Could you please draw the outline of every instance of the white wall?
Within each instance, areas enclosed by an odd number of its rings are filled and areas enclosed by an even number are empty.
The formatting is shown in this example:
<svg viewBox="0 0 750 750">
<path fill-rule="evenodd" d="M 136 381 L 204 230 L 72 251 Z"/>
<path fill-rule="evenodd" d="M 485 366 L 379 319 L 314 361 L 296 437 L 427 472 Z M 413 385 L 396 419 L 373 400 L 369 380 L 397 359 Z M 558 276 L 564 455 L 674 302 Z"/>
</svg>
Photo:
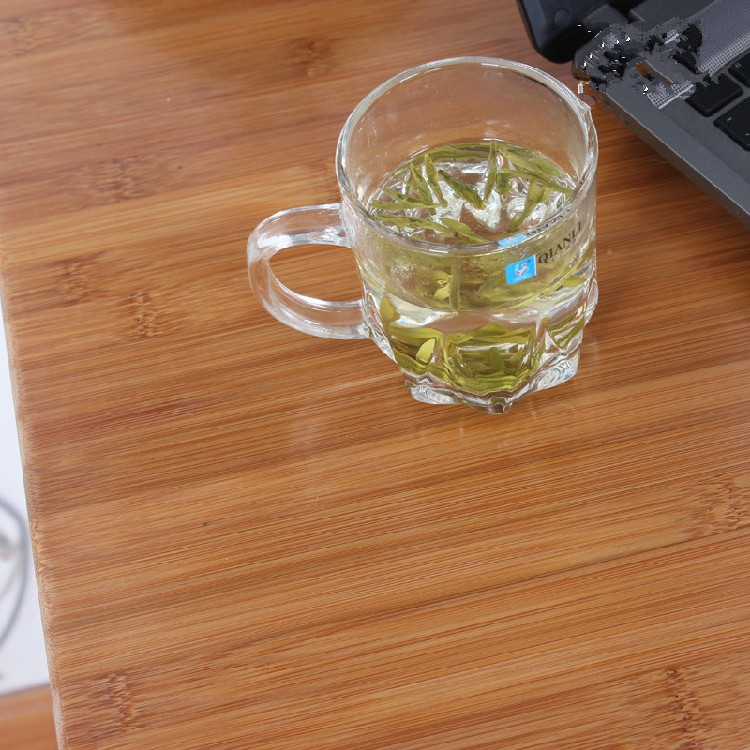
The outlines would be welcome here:
<svg viewBox="0 0 750 750">
<path fill-rule="evenodd" d="M 20 454 L 11 392 L 4 327 L 0 309 L 0 694 L 46 683 L 49 679 L 32 562 L 30 556 Z"/>
</svg>

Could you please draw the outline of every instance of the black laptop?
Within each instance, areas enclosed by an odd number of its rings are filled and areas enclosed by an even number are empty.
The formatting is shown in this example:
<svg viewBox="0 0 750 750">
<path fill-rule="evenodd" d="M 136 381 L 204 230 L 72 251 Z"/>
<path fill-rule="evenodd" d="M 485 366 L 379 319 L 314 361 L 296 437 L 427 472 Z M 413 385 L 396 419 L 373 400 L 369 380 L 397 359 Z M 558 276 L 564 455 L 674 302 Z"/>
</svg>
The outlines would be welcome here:
<svg viewBox="0 0 750 750">
<path fill-rule="evenodd" d="M 535 49 L 552 62 L 571 61 L 576 76 L 623 122 L 735 216 L 750 228 L 750 0 L 610 0 L 517 0 Z"/>
</svg>

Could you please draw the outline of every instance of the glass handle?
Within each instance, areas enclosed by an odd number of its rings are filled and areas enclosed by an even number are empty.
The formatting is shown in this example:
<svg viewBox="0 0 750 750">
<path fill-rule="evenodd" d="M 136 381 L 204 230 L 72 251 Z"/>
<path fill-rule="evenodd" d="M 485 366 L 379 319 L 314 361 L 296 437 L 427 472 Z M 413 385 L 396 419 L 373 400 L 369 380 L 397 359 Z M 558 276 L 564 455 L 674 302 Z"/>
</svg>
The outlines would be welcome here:
<svg viewBox="0 0 750 750">
<path fill-rule="evenodd" d="M 363 319 L 362 300 L 342 302 L 325 301 L 294 292 L 284 285 L 273 272 L 270 261 L 279 251 L 296 246 L 315 244 L 350 247 L 340 216 L 340 204 L 325 204 L 296 208 L 279 212 L 261 222 L 249 237 L 247 250 L 249 278 L 252 289 L 267 311 L 281 322 L 301 332 L 324 338 L 358 339 L 370 336 Z"/>
</svg>

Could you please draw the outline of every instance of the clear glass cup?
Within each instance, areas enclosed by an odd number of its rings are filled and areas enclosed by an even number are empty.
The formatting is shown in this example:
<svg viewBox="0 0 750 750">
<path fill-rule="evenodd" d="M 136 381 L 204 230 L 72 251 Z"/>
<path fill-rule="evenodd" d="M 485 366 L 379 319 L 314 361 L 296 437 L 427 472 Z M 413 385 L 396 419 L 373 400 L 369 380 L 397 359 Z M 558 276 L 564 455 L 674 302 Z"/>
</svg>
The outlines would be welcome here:
<svg viewBox="0 0 750 750">
<path fill-rule="evenodd" d="M 398 365 L 414 399 L 434 404 L 459 403 L 492 413 L 505 411 L 523 395 L 565 382 L 576 373 L 583 330 L 596 305 L 595 248 L 595 178 L 598 152 L 597 139 L 589 107 L 559 81 L 541 71 L 522 64 L 494 58 L 463 57 L 432 62 L 401 73 L 375 89 L 352 111 L 339 136 L 336 167 L 342 202 L 285 210 L 262 221 L 248 239 L 250 285 L 265 307 L 276 319 L 304 333 L 331 338 L 370 338 Z M 362 284 L 362 299 L 348 302 L 325 301 L 298 294 L 282 284 L 271 269 L 271 258 L 283 249 L 306 244 L 340 245 L 352 249 Z M 459 174 L 472 188 L 467 197 L 451 175 Z M 456 217 L 483 228 L 479 235 Z M 389 202 L 394 199 L 405 213 L 403 218 Z"/>
</svg>

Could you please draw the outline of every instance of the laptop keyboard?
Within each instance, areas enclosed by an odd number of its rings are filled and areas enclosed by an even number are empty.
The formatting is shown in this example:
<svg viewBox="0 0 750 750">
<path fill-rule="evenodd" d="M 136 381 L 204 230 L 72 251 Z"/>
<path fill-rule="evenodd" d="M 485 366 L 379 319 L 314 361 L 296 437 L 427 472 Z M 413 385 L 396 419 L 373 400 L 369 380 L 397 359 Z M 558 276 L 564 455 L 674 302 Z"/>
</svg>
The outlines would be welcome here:
<svg viewBox="0 0 750 750">
<path fill-rule="evenodd" d="M 750 39 L 750 0 L 711 0 L 686 19 L 668 18 L 652 26 L 645 18 L 629 24 L 609 24 L 577 51 L 574 66 L 575 73 L 590 84 L 596 97 L 668 160 L 750 228 Z M 699 3 L 695 0 L 690 7 L 695 8 Z"/>
<path fill-rule="evenodd" d="M 697 83 L 694 91 L 686 100 L 701 116 L 712 118 L 718 114 L 713 121 L 714 125 L 745 150 L 750 150 L 750 98 L 745 98 L 750 92 L 750 51 L 728 66 L 727 71 L 705 78 Z M 684 64 L 686 59 L 676 55 L 675 59 Z"/>
</svg>

